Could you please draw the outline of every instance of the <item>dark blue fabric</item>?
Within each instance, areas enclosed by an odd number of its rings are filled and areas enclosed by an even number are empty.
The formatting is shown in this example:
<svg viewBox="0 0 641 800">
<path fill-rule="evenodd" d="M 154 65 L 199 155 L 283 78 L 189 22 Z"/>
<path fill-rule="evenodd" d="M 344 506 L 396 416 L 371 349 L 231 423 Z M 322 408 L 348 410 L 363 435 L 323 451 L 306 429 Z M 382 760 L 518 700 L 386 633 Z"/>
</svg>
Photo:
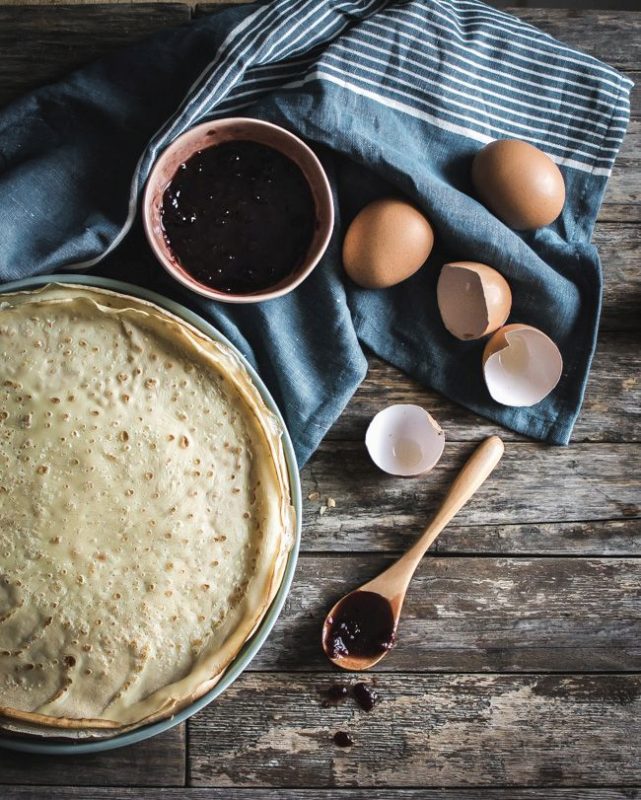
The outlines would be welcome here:
<svg viewBox="0 0 641 800">
<path fill-rule="evenodd" d="M 601 297 L 601 267 L 590 238 L 608 175 L 627 125 L 630 82 L 608 67 L 475 0 L 278 0 L 226 9 L 101 60 L 8 106 L 0 114 L 0 280 L 92 267 L 111 252 L 100 272 L 121 275 L 118 245 L 133 223 L 141 189 L 157 154 L 179 133 L 201 120 L 233 115 L 255 116 L 284 125 L 311 142 L 326 166 L 335 193 L 337 224 L 328 252 L 312 276 L 291 295 L 266 303 L 235 308 L 190 296 L 187 302 L 215 324 L 256 366 L 283 411 L 301 464 L 309 457 L 366 374 L 366 362 L 360 343 L 452 399 L 515 430 L 553 443 L 567 443 L 580 407 L 596 337 Z M 443 328 L 435 301 L 435 285 L 441 263 L 455 259 L 477 260 L 496 266 L 509 280 L 515 297 L 511 319 L 539 326 L 559 344 L 566 364 L 560 384 L 548 398 L 531 409 L 510 409 L 492 402 L 483 383 L 480 359 L 483 343 L 455 341 Z M 486 141 L 502 137 L 524 138 L 548 151 L 562 168 L 568 191 L 563 215 L 551 227 L 524 235 L 509 230 L 475 199 L 468 177 L 472 156 Z M 390 193 L 403 193 L 422 208 L 437 228 L 437 247 L 423 270 L 389 291 L 360 291 L 342 276 L 340 248 L 345 226 L 368 200 Z M 161 269 L 132 265 L 124 277 L 185 302 L 187 292 L 171 282 Z"/>
</svg>

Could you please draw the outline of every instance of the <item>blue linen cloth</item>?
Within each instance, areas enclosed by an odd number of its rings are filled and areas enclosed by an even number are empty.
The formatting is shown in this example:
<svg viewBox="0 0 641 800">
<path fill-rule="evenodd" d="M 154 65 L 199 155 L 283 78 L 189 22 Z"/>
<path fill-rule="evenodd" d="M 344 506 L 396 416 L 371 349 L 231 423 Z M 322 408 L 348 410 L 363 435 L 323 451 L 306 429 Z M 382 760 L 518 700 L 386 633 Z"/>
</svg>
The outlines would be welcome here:
<svg viewBox="0 0 641 800">
<path fill-rule="evenodd" d="M 0 114 L 0 280 L 4 280 L 95 266 L 117 246 L 134 225 L 142 187 L 158 153 L 181 132 L 203 120 L 235 115 L 259 117 L 287 127 L 311 143 L 323 160 L 333 186 L 338 220 L 328 252 L 311 277 L 288 297 L 238 308 L 190 296 L 161 270 L 128 268 L 127 279 L 188 302 L 238 346 L 260 372 L 284 414 L 301 464 L 309 457 L 363 379 L 367 364 L 360 344 L 466 407 L 524 434 L 558 444 L 568 443 L 581 403 L 595 343 L 601 300 L 601 269 L 591 235 L 605 185 L 628 123 L 630 80 L 595 59 L 568 48 L 535 28 L 475 0 L 278 0 L 228 8 L 159 35 L 80 70 L 9 105 Z M 482 380 L 482 342 L 458 342 L 443 329 L 435 299 L 435 284 L 442 262 L 471 259 L 493 265 L 509 280 L 515 300 L 510 320 L 534 324 L 559 344 L 566 365 L 559 385 L 549 397 L 530 409 L 505 408 L 492 401 Z M 340 252 L 345 227 L 366 201 L 399 192 L 421 207 L 437 231 L 437 246 L 424 268 L 402 284 L 386 291 L 361 291 L 343 277 Z M 475 199 L 469 176 L 472 157 L 488 141 L 504 137 L 525 139 L 549 153 L 564 172 L 568 201 L 555 224 L 535 232 L 517 233 L 507 228 Z M 119 274 L 117 249 L 102 274 Z"/>
</svg>

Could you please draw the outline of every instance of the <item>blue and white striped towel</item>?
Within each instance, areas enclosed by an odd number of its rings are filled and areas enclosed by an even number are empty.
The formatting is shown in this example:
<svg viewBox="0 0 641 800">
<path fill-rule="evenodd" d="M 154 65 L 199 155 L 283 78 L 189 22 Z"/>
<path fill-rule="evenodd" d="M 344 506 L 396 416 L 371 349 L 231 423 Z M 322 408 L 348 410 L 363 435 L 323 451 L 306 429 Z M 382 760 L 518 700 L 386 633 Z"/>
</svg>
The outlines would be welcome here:
<svg viewBox="0 0 641 800">
<path fill-rule="evenodd" d="M 601 265 L 590 238 L 606 182 L 627 127 L 631 82 L 610 67 L 477 0 L 277 0 L 222 10 L 85 68 L 8 106 L 0 115 L 0 277 L 5 280 L 70 268 L 96 267 L 112 249 L 115 255 L 99 267 L 102 274 L 118 275 L 185 300 L 215 323 L 256 364 L 283 410 L 302 463 L 313 451 L 366 373 L 361 344 L 460 403 L 519 432 L 557 443 L 567 443 L 580 407 L 596 337 L 601 298 Z M 292 295 L 259 305 L 236 309 L 186 295 L 158 267 L 120 268 L 117 246 L 133 226 L 132 237 L 140 236 L 135 217 L 141 189 L 157 154 L 182 131 L 202 120 L 237 114 L 260 117 L 288 127 L 311 142 L 324 160 L 336 194 L 339 221 L 328 253 L 315 273 Z M 494 404 L 483 385 L 480 362 L 482 343 L 454 341 L 442 327 L 435 301 L 435 284 L 440 264 L 451 259 L 470 259 L 492 264 L 508 278 L 515 298 L 511 319 L 533 324 L 550 334 L 564 353 L 565 369 L 560 385 L 547 399 L 531 409 L 511 409 Z M 346 284 L 341 275 L 340 244 L 345 226 L 366 201 L 391 192 L 402 192 L 422 208 L 437 228 L 438 245 L 425 267 L 409 280 L 387 291 L 365 292 Z M 563 169 L 568 197 L 562 216 L 549 228 L 523 234 L 508 229 L 476 200 L 468 177 L 472 158 L 481 145 L 500 137 L 522 138 L 546 150 Z"/>
</svg>

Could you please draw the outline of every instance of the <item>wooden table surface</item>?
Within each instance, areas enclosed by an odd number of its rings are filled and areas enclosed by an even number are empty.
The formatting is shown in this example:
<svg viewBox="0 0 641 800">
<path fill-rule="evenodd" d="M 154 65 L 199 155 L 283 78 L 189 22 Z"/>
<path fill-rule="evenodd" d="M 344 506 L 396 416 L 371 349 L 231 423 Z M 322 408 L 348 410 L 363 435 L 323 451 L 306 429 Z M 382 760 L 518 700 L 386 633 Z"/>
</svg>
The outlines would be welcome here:
<svg viewBox="0 0 641 800">
<path fill-rule="evenodd" d="M 28 756 L 0 750 L 0 798 L 152 798 L 204 800 L 298 800 L 316 798 L 427 800 L 619 800 L 641 797 L 641 348 L 641 13 L 518 10 L 520 16 L 611 63 L 634 78 L 633 119 L 594 233 L 606 272 L 603 323 L 585 405 L 569 448 L 546 447 L 500 429 L 419 386 L 374 358 L 367 379 L 302 474 L 305 500 L 302 551 L 295 582 L 281 618 L 258 658 L 224 695 L 185 724 L 136 746 L 97 755 L 61 758 Z M 505 458 L 490 481 L 458 516 L 422 563 L 409 593 L 398 646 L 366 680 L 374 682 L 381 702 L 369 715 L 350 702 L 323 709 L 321 689 L 358 680 L 332 670 L 318 647 L 322 615 L 337 596 L 375 574 L 414 539 L 475 443 L 494 431 L 507 441 Z M 179 3 L 141 5 L 45 7 L 0 6 L 0 103 L 89 59 L 202 11 Z M 430 409 L 446 430 L 447 444 L 442 461 L 428 479 L 397 480 L 382 478 L 364 454 L 363 435 L 371 415 L 390 402 L 416 402 Z M 338 749 L 331 739 L 337 730 L 349 731 L 353 747 Z M 320 513 L 330 496 L 337 506 Z"/>
</svg>

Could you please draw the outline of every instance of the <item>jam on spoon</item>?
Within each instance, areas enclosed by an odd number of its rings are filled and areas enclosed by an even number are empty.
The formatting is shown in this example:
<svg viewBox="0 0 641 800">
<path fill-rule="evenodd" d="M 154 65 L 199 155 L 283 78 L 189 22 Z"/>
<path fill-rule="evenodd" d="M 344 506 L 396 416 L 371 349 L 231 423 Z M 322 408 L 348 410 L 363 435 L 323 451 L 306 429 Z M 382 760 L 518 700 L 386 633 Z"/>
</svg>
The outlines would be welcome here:
<svg viewBox="0 0 641 800">
<path fill-rule="evenodd" d="M 395 620 L 388 600 L 375 592 L 363 591 L 355 591 L 345 597 L 340 603 L 328 619 L 329 629 L 326 640 L 326 649 L 331 658 L 339 659 L 351 656 L 360 657 L 375 657 L 392 648 L 395 643 Z"/>
</svg>

